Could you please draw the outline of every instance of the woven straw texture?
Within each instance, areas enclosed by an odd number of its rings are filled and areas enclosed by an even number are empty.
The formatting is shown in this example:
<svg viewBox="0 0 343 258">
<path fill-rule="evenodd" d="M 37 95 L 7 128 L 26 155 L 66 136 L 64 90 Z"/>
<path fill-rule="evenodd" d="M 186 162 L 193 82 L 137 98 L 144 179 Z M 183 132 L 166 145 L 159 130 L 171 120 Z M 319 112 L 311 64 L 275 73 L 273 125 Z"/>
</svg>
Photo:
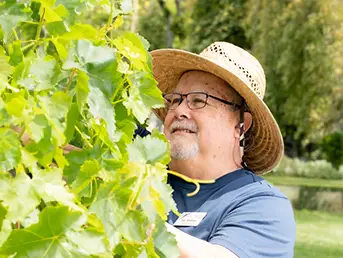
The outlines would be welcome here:
<svg viewBox="0 0 343 258">
<path fill-rule="evenodd" d="M 284 150 L 283 140 L 278 126 L 274 118 L 269 109 L 263 101 L 266 87 L 266 81 L 262 66 L 255 58 L 246 51 L 232 44 L 224 42 L 215 42 L 198 55 L 183 50 L 167 49 L 156 50 L 151 52 L 153 64 L 153 73 L 158 85 L 162 92 L 167 93 L 173 92 L 182 74 L 187 71 L 194 70 L 205 71 L 211 73 L 228 82 L 245 100 L 249 108 L 253 118 L 252 133 L 252 143 L 248 149 L 245 149 L 244 158 L 249 168 L 253 170 L 256 174 L 261 175 L 271 171 L 279 162 L 283 154 Z M 166 114 L 166 109 L 159 109 L 154 111 L 158 117 L 163 121 Z"/>
</svg>

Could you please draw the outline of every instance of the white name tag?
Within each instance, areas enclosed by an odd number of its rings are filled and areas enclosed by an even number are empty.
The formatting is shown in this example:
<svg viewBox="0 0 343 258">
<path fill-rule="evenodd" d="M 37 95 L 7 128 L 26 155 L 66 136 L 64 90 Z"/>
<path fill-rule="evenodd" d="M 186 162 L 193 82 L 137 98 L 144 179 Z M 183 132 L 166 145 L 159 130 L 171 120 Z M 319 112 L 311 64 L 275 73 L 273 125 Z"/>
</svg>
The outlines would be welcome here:
<svg viewBox="0 0 343 258">
<path fill-rule="evenodd" d="M 207 214 L 206 212 L 183 212 L 179 218 L 178 218 L 174 224 L 174 226 L 198 226 Z"/>
</svg>

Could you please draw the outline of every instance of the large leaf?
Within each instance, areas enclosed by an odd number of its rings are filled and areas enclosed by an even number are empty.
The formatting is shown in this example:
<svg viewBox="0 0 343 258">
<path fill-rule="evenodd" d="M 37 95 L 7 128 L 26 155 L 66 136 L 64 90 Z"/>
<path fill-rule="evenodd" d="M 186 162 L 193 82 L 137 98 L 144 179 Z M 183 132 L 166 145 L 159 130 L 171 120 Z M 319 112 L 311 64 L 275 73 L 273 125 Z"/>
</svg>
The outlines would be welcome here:
<svg viewBox="0 0 343 258">
<path fill-rule="evenodd" d="M 60 36 L 62 39 L 73 40 L 79 40 L 86 39 L 93 40 L 97 39 L 98 33 L 98 31 L 92 26 L 88 24 L 75 24 L 75 25 L 71 27 L 70 31 Z"/>
<path fill-rule="evenodd" d="M 119 37 L 114 40 L 114 44 L 121 54 L 125 56 L 131 63 L 133 67 L 134 68 L 138 70 L 149 71 L 151 70 L 147 64 L 148 56 L 149 56 L 148 52 L 144 49 L 143 42 L 142 44 L 141 39 L 134 34 L 132 33 L 126 33 Z"/>
<path fill-rule="evenodd" d="M 95 213 L 102 222 L 108 238 L 112 250 L 119 243 L 122 237 L 123 237 L 130 241 L 143 241 L 145 231 L 143 227 L 144 218 L 142 216 L 138 211 L 129 211 L 127 208 L 131 195 L 133 194 L 129 187 L 134 181 L 130 180 L 120 184 L 112 182 L 102 185 L 94 202 L 90 208 L 90 211 Z"/>
<path fill-rule="evenodd" d="M 40 202 L 40 198 L 35 189 L 29 176 L 24 173 L 17 173 L 16 178 L 11 178 L 10 174 L 0 174 L 0 200 L 2 200 L 2 204 L 7 210 L 6 219 L 14 223 L 22 220 L 32 212 Z"/>
<path fill-rule="evenodd" d="M 20 161 L 21 157 L 20 146 L 21 144 L 19 140 L 18 141 L 18 136 L 11 129 L 5 128 L 0 128 L 0 171 L 7 171 L 15 167 Z"/>
<path fill-rule="evenodd" d="M 102 118 L 106 123 L 108 135 L 110 139 L 114 140 L 115 128 L 115 115 L 113 107 L 110 102 L 99 88 L 91 86 L 90 89 L 87 102 L 89 106 L 89 109 L 94 118 L 100 122 Z"/>
<path fill-rule="evenodd" d="M 157 83 L 151 76 L 151 75 L 145 72 L 136 72 L 129 76 L 129 79 L 131 83 L 131 86 L 128 93 L 123 91 L 122 96 L 124 99 L 124 104 L 128 110 L 132 110 L 133 113 L 139 122 L 143 124 L 150 114 L 152 108 L 159 108 L 164 106 L 163 98 L 161 92 L 157 87 Z"/>
<path fill-rule="evenodd" d="M 75 209 L 80 209 L 74 202 L 75 195 L 71 194 L 65 186 L 65 182 L 62 179 L 62 169 L 58 168 L 48 168 L 50 169 L 41 170 L 37 169 L 33 171 L 33 176 L 32 183 L 36 191 L 39 195 L 45 202 L 49 202 L 56 201 L 67 206 L 71 207 Z"/>
<path fill-rule="evenodd" d="M 5 55 L 3 49 L 0 48 L 0 93 L 9 85 L 8 82 L 8 76 L 13 72 L 13 68 L 8 64 L 9 58 L 6 56 Z"/>
<path fill-rule="evenodd" d="M 76 58 L 79 63 L 81 68 L 86 72 L 89 78 L 89 84 L 100 89 L 105 95 L 109 100 L 112 96 L 117 87 L 119 87 L 122 82 L 122 76 L 117 70 L 117 62 L 114 50 L 108 47 L 100 46 L 94 46 L 91 42 L 82 40 L 77 42 L 75 53 Z"/>
<path fill-rule="evenodd" d="M 85 230 L 81 227 L 86 223 L 87 218 L 82 212 L 72 211 L 63 206 L 61 207 L 47 207 L 39 214 L 39 223 L 33 225 L 25 229 L 13 230 L 9 237 L 0 250 L 0 253 L 8 255 L 16 253 L 16 257 L 86 257 L 107 252 L 107 247 L 104 240 L 104 235 L 100 232 L 90 229 Z"/>
<path fill-rule="evenodd" d="M 179 252 L 177 247 L 177 243 L 175 239 L 175 236 L 171 234 L 173 233 L 168 232 L 164 224 L 164 222 L 156 224 L 156 230 L 153 235 L 155 249 L 160 258 L 174 258 L 179 257 Z"/>
<path fill-rule="evenodd" d="M 89 79 L 88 75 L 84 72 L 83 71 L 79 71 L 77 76 L 76 85 L 76 98 L 78 107 L 80 111 L 81 112 L 82 112 L 84 104 L 86 103 L 89 91 L 88 81 Z"/>
<path fill-rule="evenodd" d="M 129 154 L 129 161 L 134 162 L 139 162 L 153 164 L 157 162 L 162 162 L 166 164 L 170 161 L 168 145 L 166 141 L 158 138 L 151 135 L 149 135 L 143 138 L 137 136 L 133 143 L 128 145 L 127 149 Z"/>
<path fill-rule="evenodd" d="M 23 4 L 16 1 L 5 1 L 4 3 L 0 3 L 0 23 L 1 27 L 4 32 L 4 39 L 6 43 L 13 32 L 12 29 L 16 27 L 19 22 L 30 20 L 30 18 L 32 11 Z"/>
<path fill-rule="evenodd" d="M 55 59 L 51 57 L 48 57 L 44 59 L 38 59 L 34 60 L 29 69 L 29 73 L 31 77 L 28 77 L 29 79 L 32 78 L 34 82 L 32 86 L 32 80 L 28 81 L 27 79 L 20 82 L 24 85 L 29 89 L 33 89 L 37 91 L 39 91 L 49 89 L 53 87 L 57 84 L 57 80 L 58 78 L 57 76 L 58 72 L 57 63 Z"/>
<path fill-rule="evenodd" d="M 80 171 L 75 180 L 73 184 L 73 188 L 74 192 L 79 193 L 84 189 L 89 186 L 96 177 L 97 176 L 101 169 L 99 162 L 96 160 L 86 160 L 82 166 L 81 165 Z M 88 188 L 88 193 L 86 192 L 82 193 L 81 197 L 82 196 L 90 197 L 92 194 Z"/>
<path fill-rule="evenodd" d="M 157 164 L 154 166 L 142 163 L 128 163 L 117 172 L 133 178 L 137 176 L 138 180 L 132 189 L 135 194 L 135 198 L 131 198 L 130 202 L 131 208 L 141 205 L 142 209 L 147 215 L 150 223 L 154 223 L 162 219 L 164 222 L 167 218 L 167 214 L 171 211 L 177 211 L 175 203 L 171 196 L 173 191 L 171 187 L 166 184 L 167 175 L 167 171 L 165 166 L 161 164 Z"/>
</svg>

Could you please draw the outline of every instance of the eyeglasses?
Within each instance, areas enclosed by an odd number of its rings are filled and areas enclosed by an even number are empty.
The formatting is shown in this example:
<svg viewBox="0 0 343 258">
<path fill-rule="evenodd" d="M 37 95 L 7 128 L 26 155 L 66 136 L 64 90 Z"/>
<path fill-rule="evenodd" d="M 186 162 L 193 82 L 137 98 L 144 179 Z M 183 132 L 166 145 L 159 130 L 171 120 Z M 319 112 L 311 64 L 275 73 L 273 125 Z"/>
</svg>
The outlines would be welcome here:
<svg viewBox="0 0 343 258">
<path fill-rule="evenodd" d="M 229 105 L 239 108 L 241 108 L 241 105 L 231 102 L 225 100 L 203 92 L 191 92 L 186 94 L 176 93 L 164 94 L 163 96 L 165 100 L 165 103 L 167 110 L 173 110 L 177 108 L 182 102 L 185 96 L 187 104 L 188 108 L 192 110 L 204 108 L 207 104 L 208 98 L 210 97 L 223 103 Z"/>
</svg>

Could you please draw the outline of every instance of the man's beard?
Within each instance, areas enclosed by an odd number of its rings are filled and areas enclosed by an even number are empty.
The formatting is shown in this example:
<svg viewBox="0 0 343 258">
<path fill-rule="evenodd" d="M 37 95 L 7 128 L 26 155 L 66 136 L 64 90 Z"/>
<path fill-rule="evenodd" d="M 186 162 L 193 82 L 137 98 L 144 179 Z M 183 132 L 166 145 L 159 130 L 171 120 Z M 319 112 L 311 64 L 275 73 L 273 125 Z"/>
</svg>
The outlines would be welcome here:
<svg viewBox="0 0 343 258">
<path fill-rule="evenodd" d="M 180 138 L 172 140 L 171 143 L 171 154 L 170 152 L 171 158 L 172 158 L 176 160 L 186 160 L 192 158 L 198 154 L 199 150 L 199 146 L 198 141 L 197 139 L 190 143 L 186 140 L 186 141 L 180 137 Z"/>
<path fill-rule="evenodd" d="M 175 121 L 170 127 L 171 134 L 170 145 L 171 149 L 171 153 L 170 154 L 172 159 L 179 160 L 186 160 L 192 158 L 198 154 L 199 150 L 198 135 L 197 136 L 198 130 L 197 124 L 193 123 L 186 122 L 180 121 Z M 175 135 L 171 132 L 177 128 L 179 129 L 181 128 L 188 129 L 192 131 L 194 135 Z"/>
</svg>

